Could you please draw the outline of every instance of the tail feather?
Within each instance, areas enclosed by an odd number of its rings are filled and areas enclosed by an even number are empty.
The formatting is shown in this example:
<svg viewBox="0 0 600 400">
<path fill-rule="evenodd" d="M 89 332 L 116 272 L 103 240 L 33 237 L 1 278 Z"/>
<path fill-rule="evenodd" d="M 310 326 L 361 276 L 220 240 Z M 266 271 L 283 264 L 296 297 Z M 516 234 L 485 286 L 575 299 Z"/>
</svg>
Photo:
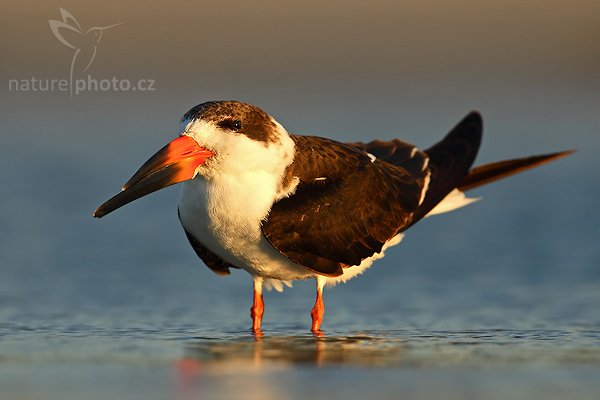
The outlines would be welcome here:
<svg viewBox="0 0 600 400">
<path fill-rule="evenodd" d="M 533 156 L 496 162 L 482 165 L 471 169 L 466 177 L 462 181 L 458 187 L 459 191 L 466 191 L 496 181 L 555 160 L 569 155 L 575 152 L 574 150 L 568 150 L 549 154 Z"/>
<path fill-rule="evenodd" d="M 430 182 L 421 205 L 414 213 L 411 225 L 423 218 L 463 181 L 468 174 L 477 154 L 481 142 L 483 126 L 481 115 L 477 112 L 471 112 L 462 120 L 439 142 L 425 151 L 429 159 Z"/>
<path fill-rule="evenodd" d="M 449 211 L 466 205 L 476 200 L 465 197 L 463 192 L 527 170 L 569 155 L 576 151 L 572 150 L 501 161 L 487 164 L 471 168 L 477 154 L 481 140 L 483 127 L 481 115 L 477 112 L 471 112 L 456 125 L 445 138 L 425 151 L 419 150 L 411 144 L 396 139 L 389 141 L 374 141 L 367 143 L 347 143 L 350 145 L 372 154 L 379 159 L 400 167 L 411 173 L 421 173 L 426 167 L 430 171 L 429 182 L 420 206 L 415 212 L 411 224 L 403 228 L 404 230 L 424 217 Z"/>
</svg>

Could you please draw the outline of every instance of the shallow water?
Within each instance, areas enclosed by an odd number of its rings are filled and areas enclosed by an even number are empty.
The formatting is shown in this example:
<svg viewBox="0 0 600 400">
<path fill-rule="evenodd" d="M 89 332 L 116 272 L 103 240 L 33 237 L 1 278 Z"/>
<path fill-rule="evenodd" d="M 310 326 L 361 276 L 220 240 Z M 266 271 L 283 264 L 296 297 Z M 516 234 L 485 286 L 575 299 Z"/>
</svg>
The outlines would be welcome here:
<svg viewBox="0 0 600 400">
<path fill-rule="evenodd" d="M 271 332 L 260 338 L 243 331 L 215 333 L 209 336 L 197 336 L 195 329 L 129 329 L 121 331 L 92 330 L 88 327 L 29 329 L 23 326 L 3 325 L 0 385 L 6 398 L 86 398 L 175 398 L 279 398 L 283 396 L 327 398 L 360 398 L 364 396 L 428 398 L 442 395 L 446 398 L 516 398 L 521 397 L 595 399 L 600 387 L 597 376 L 600 359 L 600 336 L 597 330 L 510 330 L 434 331 L 421 330 L 330 332 L 321 337 L 299 333 L 295 330 Z"/>
</svg>

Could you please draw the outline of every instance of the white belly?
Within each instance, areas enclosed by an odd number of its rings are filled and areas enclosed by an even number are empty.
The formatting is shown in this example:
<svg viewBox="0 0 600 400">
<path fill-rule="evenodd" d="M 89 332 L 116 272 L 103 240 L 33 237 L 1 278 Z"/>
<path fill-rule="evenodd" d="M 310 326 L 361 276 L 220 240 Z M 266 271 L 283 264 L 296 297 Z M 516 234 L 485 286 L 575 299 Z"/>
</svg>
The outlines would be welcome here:
<svg viewBox="0 0 600 400">
<path fill-rule="evenodd" d="M 219 182 L 212 181 L 208 183 L 201 176 L 184 183 L 179 206 L 181 221 L 184 228 L 212 252 L 233 265 L 244 269 L 254 276 L 284 281 L 313 278 L 316 274 L 308 269 L 291 261 L 272 247 L 262 234 L 260 224 L 273 203 L 273 193 L 269 193 L 269 175 L 259 177 L 255 174 L 246 178 L 252 185 L 244 185 L 244 179 L 224 177 L 219 178 Z"/>
</svg>

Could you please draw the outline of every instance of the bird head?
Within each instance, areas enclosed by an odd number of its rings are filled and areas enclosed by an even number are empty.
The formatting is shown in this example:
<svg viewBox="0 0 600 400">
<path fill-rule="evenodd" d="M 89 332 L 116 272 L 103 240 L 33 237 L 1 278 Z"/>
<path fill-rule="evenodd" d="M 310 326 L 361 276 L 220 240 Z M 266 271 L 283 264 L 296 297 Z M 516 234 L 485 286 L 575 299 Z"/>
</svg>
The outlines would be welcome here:
<svg viewBox="0 0 600 400">
<path fill-rule="evenodd" d="M 124 22 L 120 22 L 115 24 L 103 27 L 93 27 L 89 29 L 86 33 L 86 36 L 92 39 L 95 43 L 99 43 L 102 37 L 103 31 L 104 31 L 111 28 L 124 24 Z"/>
<path fill-rule="evenodd" d="M 92 215 L 99 218 L 141 197 L 171 185 L 196 178 L 210 180 L 219 176 L 240 174 L 250 172 L 281 174 L 293 159 L 294 147 L 293 141 L 284 128 L 263 110 L 252 105 L 234 101 L 216 101 L 201 104 L 188 111 L 182 119 L 179 136 L 173 140 L 146 161 L 140 168 L 122 187 L 122 191 L 101 205 Z"/>
</svg>

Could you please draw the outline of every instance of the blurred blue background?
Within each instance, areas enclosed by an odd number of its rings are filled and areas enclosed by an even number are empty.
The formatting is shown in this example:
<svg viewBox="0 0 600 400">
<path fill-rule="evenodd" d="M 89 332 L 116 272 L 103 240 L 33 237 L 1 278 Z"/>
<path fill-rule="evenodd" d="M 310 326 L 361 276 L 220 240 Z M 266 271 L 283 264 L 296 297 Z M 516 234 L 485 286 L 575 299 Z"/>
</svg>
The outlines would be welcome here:
<svg viewBox="0 0 600 400">
<path fill-rule="evenodd" d="M 91 219 L 91 212 L 114 192 L 147 158 L 178 133 L 178 119 L 191 107 L 206 100 L 235 99 L 261 106 L 292 132 L 325 136 L 345 141 L 400 138 L 425 148 L 440 139 L 467 112 L 475 108 L 484 115 L 484 140 L 477 163 L 573 148 L 579 151 L 573 156 L 473 192 L 484 200 L 451 214 L 428 219 L 409 230 L 404 242 L 360 278 L 326 292 L 326 330 L 332 338 L 357 334 L 407 340 L 407 359 L 435 370 L 388 369 L 377 374 L 338 366 L 328 377 L 341 385 L 361 381 L 382 396 L 406 381 L 440 388 L 402 392 L 423 399 L 444 392 L 490 399 L 499 394 L 591 397 L 599 388 L 592 376 L 599 366 L 600 232 L 598 226 L 600 119 L 600 3 L 592 1 L 415 2 L 189 2 L 177 0 L 165 4 L 107 1 L 94 5 L 77 2 L 2 3 L 0 21 L 2 65 L 0 170 L 2 175 L 0 269 L 0 384 L 12 398 L 31 398 L 42 392 L 50 398 L 107 398 L 100 388 L 112 384 L 114 397 L 158 394 L 169 381 L 170 362 L 186 355 L 186 344 L 207 337 L 236 342 L 247 338 L 251 292 L 250 276 L 239 271 L 224 279 L 205 269 L 188 244 L 175 214 L 179 187 L 170 188 L 134 203 L 101 220 Z M 74 50 L 60 43 L 51 31 L 47 20 L 61 20 L 60 6 L 71 13 L 83 29 L 125 22 L 104 32 L 89 70 L 75 77 L 155 81 L 155 91 L 87 91 L 70 97 L 68 92 L 13 89 L 9 81 L 67 79 Z M 266 293 L 265 332 L 292 337 L 306 333 L 314 294 L 313 282 L 300 282 L 282 294 Z M 292 369 L 279 389 L 304 396 L 303 384 L 314 379 L 311 371 Z M 527 371 L 514 375 L 499 366 L 474 375 L 462 368 L 499 359 Z M 483 344 L 471 332 L 483 332 L 508 345 L 503 348 L 453 347 L 454 340 Z M 245 392 L 212 376 L 212 384 L 191 393 L 240 395 Z M 415 345 L 415 338 L 437 335 L 442 342 Z M 573 387 L 554 383 L 574 378 L 582 380 Z M 265 393 L 278 394 L 270 380 Z M 132 392 L 127 382 L 143 387 Z M 443 369 L 456 361 L 460 367 Z M 329 385 L 321 392 L 332 396 Z"/>
</svg>

